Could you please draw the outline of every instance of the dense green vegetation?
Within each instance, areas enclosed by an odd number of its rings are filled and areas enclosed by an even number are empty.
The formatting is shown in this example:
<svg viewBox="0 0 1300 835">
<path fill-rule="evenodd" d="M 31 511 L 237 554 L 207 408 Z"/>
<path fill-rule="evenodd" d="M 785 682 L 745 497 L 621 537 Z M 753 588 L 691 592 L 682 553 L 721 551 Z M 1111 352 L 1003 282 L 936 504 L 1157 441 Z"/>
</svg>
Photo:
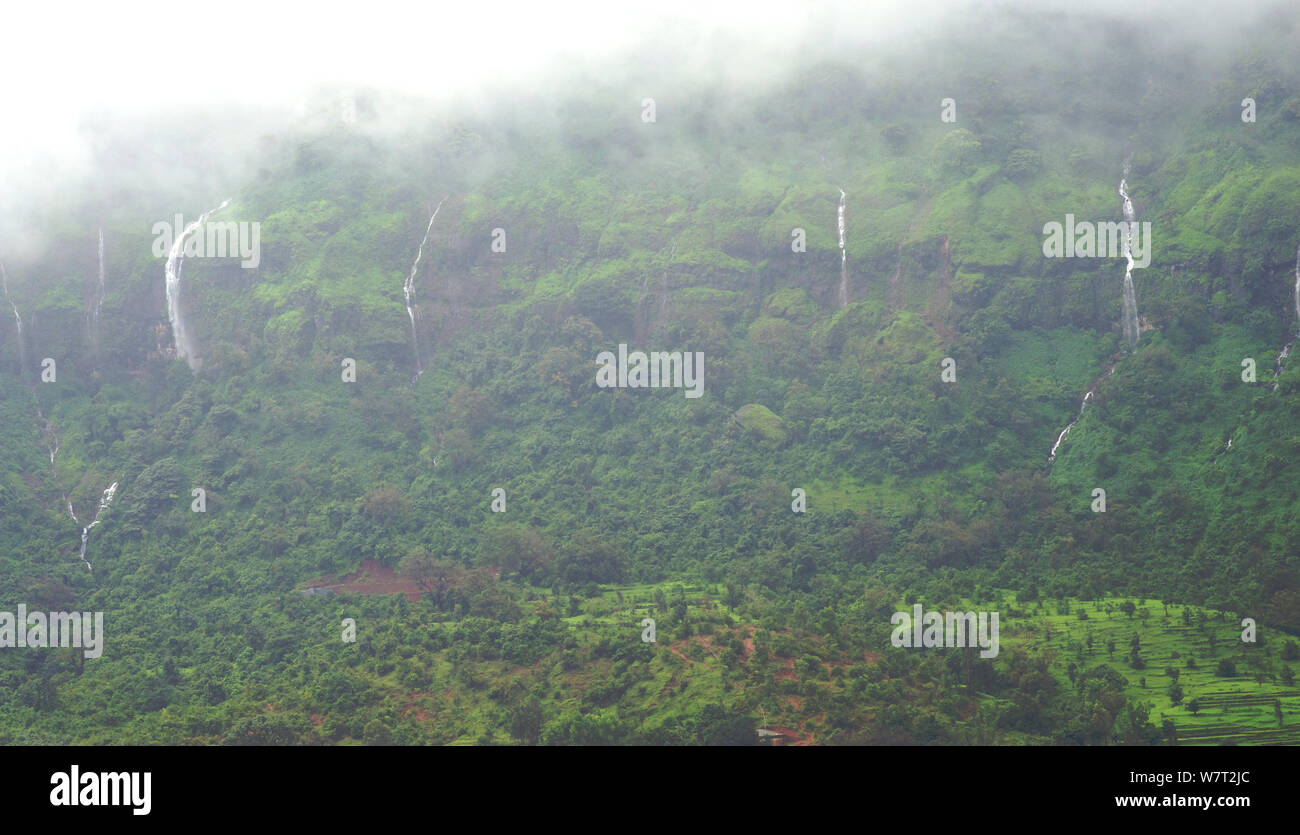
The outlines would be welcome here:
<svg viewBox="0 0 1300 835">
<path fill-rule="evenodd" d="M 755 741 L 762 726 L 802 742 L 1139 744 L 1296 741 L 1295 642 L 1300 625 L 1298 365 L 1273 363 L 1297 326 L 1292 299 L 1300 225 L 1300 79 L 1289 53 L 1294 20 L 1273 20 L 1226 58 L 1031 22 L 995 54 L 952 33 L 897 52 L 812 64 L 770 87 L 742 92 L 674 77 L 595 79 L 573 96 L 489 113 L 442 113 L 396 132 L 382 115 L 398 104 L 376 92 L 361 101 L 356 125 L 315 117 L 262 140 L 254 168 L 220 173 L 194 190 L 129 188 L 132 167 L 105 150 L 96 187 L 38 212 L 46 245 L 0 251 L 26 330 L 24 367 L 12 318 L 0 319 L 0 606 L 105 611 L 104 657 L 63 650 L 0 652 L 0 742 L 728 744 Z M 197 374 L 173 357 L 151 225 L 183 208 L 189 220 L 233 194 L 222 218 L 261 222 L 261 264 L 187 259 L 183 296 L 204 363 Z M 1121 260 L 1044 259 L 1041 228 L 1049 220 L 1119 221 L 1117 182 L 1131 157 L 1130 194 L 1154 233 L 1151 266 L 1135 272 L 1143 333 L 1135 353 L 1120 346 Z M 1004 645 L 997 659 L 890 647 L 890 613 L 913 604 L 1000 610 Z M 618 347 L 704 352 L 704 395 L 596 387 L 596 354 Z M 424 375 L 413 381 L 413 349 L 402 289 L 433 207 L 445 198 L 416 275 Z M 361 592 L 340 578 L 370 561 L 398 572 L 417 597 Z M 90 538 L 87 572 L 65 494 L 84 525 L 110 482 L 118 497 Z M 840 308 L 836 214 L 841 188 L 847 193 L 849 304 Z M 107 242 L 107 291 L 98 328 L 88 325 L 100 226 Z M 1050 467 L 1047 452 L 1092 385 L 1097 391 Z M 656 89 L 658 119 L 646 125 L 630 89 Z M 939 121 L 939 100 L 957 100 L 957 124 Z M 1241 122 L 1242 97 L 1258 99 L 1258 122 Z M 1261 624 L 1256 644 L 1239 640 L 1244 617 Z M 42 357 L 58 360 L 56 382 L 39 380 Z M 657 619 L 657 643 L 641 641 L 643 617 Z M 357 642 L 340 640 L 343 619 L 356 619 Z M 190 511 L 194 487 L 206 490 L 206 512 Z M 1257 383 L 1242 382 L 1242 359 L 1254 358 Z M 340 378 L 344 358 L 356 359 L 356 383 Z M 793 229 L 806 231 L 807 252 L 791 251 Z M 794 489 L 806 491 L 807 512 L 791 512 Z M 52 467 L 44 419 L 60 445 Z"/>
</svg>

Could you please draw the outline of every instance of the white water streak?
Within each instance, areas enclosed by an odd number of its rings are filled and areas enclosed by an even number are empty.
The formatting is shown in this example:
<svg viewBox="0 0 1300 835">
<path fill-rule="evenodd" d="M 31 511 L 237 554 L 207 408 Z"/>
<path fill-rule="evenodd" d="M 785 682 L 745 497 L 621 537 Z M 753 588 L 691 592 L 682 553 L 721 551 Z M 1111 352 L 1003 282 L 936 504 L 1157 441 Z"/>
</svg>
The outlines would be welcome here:
<svg viewBox="0 0 1300 835">
<path fill-rule="evenodd" d="M 438 204 L 429 220 L 424 237 L 420 244 L 410 272 L 403 286 L 406 308 L 411 327 L 413 352 L 414 352 L 416 379 L 420 377 L 424 370 L 418 343 L 417 314 L 414 307 L 415 291 L 415 281 L 424 246 L 427 242 L 438 213 L 446 197 L 444 197 Z"/>
<path fill-rule="evenodd" d="M 99 321 L 106 290 L 105 279 L 104 240 L 102 227 L 98 231 L 98 278 L 95 298 L 90 319 L 90 329 L 93 352 L 98 353 L 99 333 Z"/>
<path fill-rule="evenodd" d="M 103 491 L 98 508 L 92 521 L 88 526 L 83 527 L 81 542 L 80 558 L 87 568 L 93 572 L 92 566 L 86 559 L 86 554 L 89 532 L 94 527 L 100 523 L 101 517 L 111 504 L 119 483 L 115 482 Z M 71 513 L 71 504 L 69 508 Z"/>
<path fill-rule="evenodd" d="M 846 239 L 846 193 L 840 188 L 841 198 L 838 209 L 838 241 L 841 252 L 841 273 L 838 298 L 840 308 L 846 307 L 848 303 L 848 289 Z"/>
<path fill-rule="evenodd" d="M 1132 202 L 1127 192 L 1127 175 L 1130 165 L 1125 162 L 1125 174 L 1119 185 L 1119 193 L 1123 200 L 1123 209 L 1125 233 L 1123 241 L 1123 254 L 1127 262 L 1126 270 L 1123 282 L 1123 335 L 1125 343 L 1130 351 L 1135 350 L 1139 336 L 1139 328 L 1134 287 L 1131 273 L 1134 263 L 1131 250 L 1133 231 L 1136 225 L 1135 214 Z"/>
<path fill-rule="evenodd" d="M 1294 287 L 1294 301 L 1297 318 L 1297 330 L 1300 331 L 1300 246 L 1297 247 L 1297 258 L 1295 272 L 1296 281 Z"/>
<path fill-rule="evenodd" d="M 1095 388 L 1086 393 L 1081 403 L 1079 413 L 1075 420 L 1066 426 L 1058 436 L 1049 453 L 1049 463 L 1053 462 L 1056 456 L 1057 450 L 1081 417 L 1089 400 L 1094 396 Z"/>
<path fill-rule="evenodd" d="M 27 363 L 24 328 L 22 319 L 16 306 L 9 295 L 7 284 L 7 274 L 1 261 L 0 263 L 0 279 L 6 298 L 10 303 L 15 318 L 17 329 L 17 338 L 19 346 L 20 370 L 25 373 Z"/>
<path fill-rule="evenodd" d="M 187 225 L 181 233 L 176 236 L 169 251 L 165 267 L 166 292 L 169 320 L 171 325 L 175 350 L 179 357 L 185 359 L 191 370 L 196 370 L 200 361 L 194 356 L 193 346 L 188 328 L 182 317 L 179 301 L 181 259 L 186 238 L 194 232 L 213 214 L 229 205 L 230 200 L 226 200 L 220 206 L 201 215 L 199 219 Z"/>
<path fill-rule="evenodd" d="M 1276 392 L 1280 384 L 1279 378 L 1284 360 L 1288 358 L 1290 351 L 1296 340 L 1297 336 L 1293 335 L 1292 339 L 1285 344 L 1276 360 L 1274 372 L 1275 382 L 1271 391 Z M 1300 334 L 1300 246 L 1297 251 L 1297 259 L 1295 271 L 1296 280 L 1294 290 L 1294 301 L 1297 318 L 1295 334 Z"/>
</svg>

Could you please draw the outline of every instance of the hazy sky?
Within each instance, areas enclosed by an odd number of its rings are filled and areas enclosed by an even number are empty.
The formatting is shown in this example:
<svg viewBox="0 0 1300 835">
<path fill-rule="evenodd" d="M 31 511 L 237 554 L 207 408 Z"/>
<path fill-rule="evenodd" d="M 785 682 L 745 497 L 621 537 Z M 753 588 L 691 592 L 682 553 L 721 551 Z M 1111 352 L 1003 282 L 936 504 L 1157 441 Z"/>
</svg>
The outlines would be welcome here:
<svg viewBox="0 0 1300 835">
<path fill-rule="evenodd" d="M 686 50 L 709 72 L 725 77 L 770 70 L 794 57 L 839 57 L 851 60 L 864 43 L 905 41 L 962 18 L 975 39 L 986 35 L 978 28 L 989 7 L 1018 3 L 1024 14 L 1055 16 L 1062 7 L 1084 15 L 1105 9 L 1132 21 L 1139 34 L 1154 3 L 1107 0 L 1082 4 L 1068 0 L 661 0 L 489 0 L 423 3 L 416 0 L 362 0 L 350 3 L 232 0 L 166 3 L 132 1 L 64 6 L 40 2 L 8 4 L 0 55 L 0 94 L 5 118 L 0 128 L 0 184 L 18 169 L 76 166 L 82 117 L 97 110 L 125 116 L 241 104 L 270 104 L 293 113 L 313 86 L 354 83 L 434 96 L 457 95 L 481 89 L 533 91 L 548 69 L 576 63 L 596 66 L 637 44 L 673 41 L 675 60 Z M 1222 17 L 1187 14 L 1188 24 Z M 1200 1 L 1172 5 L 1207 7 Z"/>
<path fill-rule="evenodd" d="M 826 31 L 828 39 L 847 28 L 889 30 L 934 1 L 794 2 L 790 0 L 654 0 L 568 0 L 561 3 L 512 0 L 449 3 L 377 0 L 349 3 L 224 0 L 214 3 L 95 3 L 69 9 L 41 2 L 7 5 L 0 73 L 6 118 L 0 136 L 0 172 L 41 152 L 67 159 L 83 115 L 100 109 L 121 115 L 166 111 L 180 104 L 220 107 L 224 103 L 271 103 L 293 109 L 308 89 L 324 84 L 357 83 L 436 96 L 529 83 L 544 69 L 575 61 L 595 64 L 651 36 L 688 40 L 719 69 L 740 72 L 778 60 L 808 31 Z"/>
</svg>

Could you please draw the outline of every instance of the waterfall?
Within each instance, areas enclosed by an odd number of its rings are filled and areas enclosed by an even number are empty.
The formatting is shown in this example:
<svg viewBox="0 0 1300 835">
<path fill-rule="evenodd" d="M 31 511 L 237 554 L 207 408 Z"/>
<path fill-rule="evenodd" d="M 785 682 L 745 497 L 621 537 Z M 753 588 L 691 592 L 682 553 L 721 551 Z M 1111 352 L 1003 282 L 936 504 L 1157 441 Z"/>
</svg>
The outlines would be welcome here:
<svg viewBox="0 0 1300 835">
<path fill-rule="evenodd" d="M 1297 318 L 1296 329 L 1292 337 L 1283 347 L 1276 361 L 1274 372 L 1275 382 L 1271 391 L 1276 392 L 1279 386 L 1277 379 L 1280 375 L 1283 363 L 1288 357 L 1297 337 L 1300 333 L 1300 247 L 1298 247 L 1295 274 L 1296 279 L 1293 292 L 1295 309 Z"/>
<path fill-rule="evenodd" d="M 20 366 L 20 373 L 25 373 L 27 364 L 24 328 L 22 319 L 16 306 L 9 295 L 7 284 L 7 274 L 1 261 L 0 263 L 0 279 L 6 298 L 10 303 L 17 326 L 17 339 L 19 348 Z"/>
<path fill-rule="evenodd" d="M 91 565 L 85 558 L 87 547 L 89 532 L 95 525 L 99 524 L 101 516 L 111 504 L 118 486 L 118 482 L 113 482 L 103 493 L 94 517 L 88 526 L 83 527 L 81 541 L 80 558 L 90 571 L 94 571 Z M 69 502 L 69 508 L 70 514 L 72 509 Z M 77 519 L 73 514 L 74 522 Z"/>
<path fill-rule="evenodd" d="M 1134 263 L 1131 251 L 1133 230 L 1136 225 L 1134 208 L 1127 191 L 1127 177 L 1129 170 L 1129 163 L 1125 162 L 1124 175 L 1119 185 L 1119 193 L 1123 200 L 1123 209 L 1125 234 L 1122 244 L 1123 254 L 1127 262 L 1126 270 L 1123 282 L 1123 335 L 1125 343 L 1130 351 L 1135 350 L 1139 336 L 1139 329 L 1134 287 L 1131 273 Z"/>
<path fill-rule="evenodd" d="M 56 464 L 61 445 L 57 430 L 50 419 L 46 418 L 40 404 L 37 384 L 30 383 L 36 406 L 37 415 L 42 425 L 42 435 L 49 459 L 51 476 L 55 486 L 59 491 L 69 516 L 77 525 L 81 525 L 69 496 L 60 486 Z M 91 565 L 85 558 L 90 529 L 100 522 L 100 518 L 112 503 L 119 483 L 115 481 L 102 493 L 97 510 L 91 523 L 82 527 L 80 558 L 89 570 L 93 571 Z"/>
<path fill-rule="evenodd" d="M 1297 328 L 1300 332 L 1300 245 L 1297 248 L 1297 258 L 1295 272 L 1296 279 L 1293 292 L 1295 309 L 1297 316 Z"/>
<path fill-rule="evenodd" d="M 1053 462 L 1056 456 L 1057 450 L 1081 417 L 1088 402 L 1093 396 L 1095 392 L 1095 388 L 1087 391 L 1081 403 L 1079 412 L 1075 419 L 1064 428 L 1051 448 L 1048 460 L 1049 464 Z"/>
<path fill-rule="evenodd" d="M 425 234 L 417 250 L 417 254 L 403 288 L 407 313 L 410 321 L 415 365 L 415 380 L 422 375 L 424 370 L 418 344 L 417 312 L 414 306 L 415 302 L 415 280 L 423 249 L 428 240 L 435 219 L 446 197 L 444 197 L 438 204 L 431 216 L 427 225 Z"/>
<path fill-rule="evenodd" d="M 193 355 L 193 347 L 187 326 L 182 317 L 179 301 L 180 280 L 181 276 L 180 271 L 184 240 L 195 231 L 213 214 L 229 205 L 230 201 L 226 200 L 220 206 L 201 215 L 199 219 L 189 224 L 176 237 L 169 251 L 165 267 L 166 293 L 168 308 L 168 315 L 172 330 L 175 350 L 178 357 L 185 359 L 192 371 L 197 369 L 199 362 Z"/>
<path fill-rule="evenodd" d="M 846 307 L 848 303 L 848 284 L 846 242 L 846 219 L 845 215 L 846 203 L 846 193 L 840 188 L 841 198 L 838 209 L 838 242 L 841 253 L 841 271 L 838 298 L 840 308 Z"/>
<path fill-rule="evenodd" d="M 89 327 L 92 349 L 97 359 L 99 338 L 99 319 L 105 295 L 105 276 L 104 243 L 102 225 L 98 231 L 98 278 L 95 298 L 90 315 Z"/>
<path fill-rule="evenodd" d="M 1081 418 L 1088 403 L 1095 394 L 1102 378 L 1098 377 L 1089 388 L 1082 399 L 1079 411 L 1075 419 L 1064 428 L 1051 448 L 1049 455 L 1048 464 L 1054 462 L 1057 451 L 1070 432 Z M 1116 367 L 1112 364 L 1105 376 L 1110 376 L 1114 375 Z"/>
</svg>

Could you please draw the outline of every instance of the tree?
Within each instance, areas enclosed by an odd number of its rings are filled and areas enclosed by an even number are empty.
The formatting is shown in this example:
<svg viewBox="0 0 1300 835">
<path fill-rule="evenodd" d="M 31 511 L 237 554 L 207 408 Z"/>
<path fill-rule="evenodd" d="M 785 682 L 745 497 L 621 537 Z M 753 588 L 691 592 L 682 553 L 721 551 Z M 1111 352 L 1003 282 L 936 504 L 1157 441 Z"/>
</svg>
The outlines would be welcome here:
<svg viewBox="0 0 1300 835">
<path fill-rule="evenodd" d="M 574 532 L 556 560 L 556 567 L 561 579 L 571 587 L 589 583 L 613 583 L 621 581 L 624 573 L 625 558 L 621 549 L 605 540 L 593 531 L 579 530 Z"/>
<path fill-rule="evenodd" d="M 368 745 L 384 746 L 392 744 L 392 730 L 384 723 L 380 719 L 376 718 L 366 723 L 363 729 L 363 741 Z"/>
<path fill-rule="evenodd" d="M 422 549 L 407 554 L 399 563 L 397 573 L 412 580 L 422 592 L 431 592 L 436 586 L 436 562 L 430 553 Z"/>
<path fill-rule="evenodd" d="M 1187 702 L 1187 707 L 1192 713 L 1195 716 L 1201 708 L 1201 703 L 1198 698 L 1194 698 Z"/>
<path fill-rule="evenodd" d="M 758 744 L 756 723 L 752 717 L 730 712 L 718 705 L 706 705 L 696 719 L 697 738 L 700 744 L 714 746 L 752 746 Z"/>
<path fill-rule="evenodd" d="M 1180 685 L 1175 683 L 1171 685 L 1168 691 L 1168 694 L 1173 704 L 1178 705 L 1183 700 L 1184 692 Z"/>
<path fill-rule="evenodd" d="M 1168 666 L 1165 671 L 1167 676 L 1173 679 L 1174 683 L 1177 683 L 1180 673 L 1180 672 L 1177 668 L 1173 666 Z"/>
<path fill-rule="evenodd" d="M 1120 606 L 1121 611 L 1131 619 L 1136 611 L 1136 607 L 1132 600 L 1125 600 Z"/>
<path fill-rule="evenodd" d="M 366 493 L 359 501 L 360 508 L 365 515 L 381 523 L 387 524 L 399 519 L 410 508 L 405 498 L 397 488 L 389 486 L 380 486 Z"/>
<path fill-rule="evenodd" d="M 457 564 L 437 560 L 428 552 L 422 549 L 410 553 L 401 559 L 396 573 L 413 581 L 422 593 L 433 595 L 435 602 L 441 605 L 448 590 L 462 584 L 466 578 L 466 569 Z"/>
<path fill-rule="evenodd" d="M 490 399 L 487 394 L 462 384 L 449 400 L 447 407 L 448 423 L 454 427 L 467 429 L 471 435 L 476 435 L 488 426 L 494 414 Z"/>
<path fill-rule="evenodd" d="M 532 694 L 511 709 L 509 720 L 509 731 L 512 737 L 527 745 L 536 745 L 540 737 L 543 721 L 543 713 L 540 701 L 535 694 Z"/>
<path fill-rule="evenodd" d="M 504 524 L 489 529 L 480 540 L 479 564 L 499 567 L 503 578 L 516 573 L 522 577 L 529 577 L 545 571 L 553 560 L 553 554 L 539 530 L 531 526 L 519 524 Z"/>
<path fill-rule="evenodd" d="M 1037 151 L 1030 149 L 1012 149 L 1003 168 L 1004 173 L 1008 178 L 1021 180 L 1031 178 L 1042 166 L 1041 156 Z"/>
<path fill-rule="evenodd" d="M 1231 677 L 1236 675 L 1236 670 L 1235 663 L 1230 659 L 1226 658 L 1220 660 L 1216 670 L 1216 676 L 1221 677 Z"/>
<path fill-rule="evenodd" d="M 935 146 L 935 161 L 943 170 L 964 175 L 969 172 L 981 148 L 980 140 L 970 131 L 963 128 L 956 128 L 947 133 Z"/>
</svg>

